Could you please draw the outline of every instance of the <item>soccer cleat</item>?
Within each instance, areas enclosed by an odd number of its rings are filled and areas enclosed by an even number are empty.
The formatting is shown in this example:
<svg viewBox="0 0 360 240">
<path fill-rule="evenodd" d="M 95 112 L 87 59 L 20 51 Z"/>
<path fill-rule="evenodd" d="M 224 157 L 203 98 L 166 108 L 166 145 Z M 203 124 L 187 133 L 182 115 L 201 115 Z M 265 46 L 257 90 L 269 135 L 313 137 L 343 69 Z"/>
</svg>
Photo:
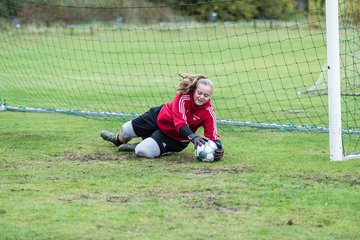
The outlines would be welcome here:
<svg viewBox="0 0 360 240">
<path fill-rule="evenodd" d="M 121 144 L 121 143 L 117 138 L 117 136 L 110 132 L 106 130 L 102 130 L 100 134 L 103 139 L 112 143 L 117 146 L 120 146 Z"/>
<path fill-rule="evenodd" d="M 128 151 L 132 152 L 135 151 L 136 146 L 140 143 L 138 142 L 139 143 L 127 144 L 121 144 L 118 148 L 119 151 Z"/>
</svg>

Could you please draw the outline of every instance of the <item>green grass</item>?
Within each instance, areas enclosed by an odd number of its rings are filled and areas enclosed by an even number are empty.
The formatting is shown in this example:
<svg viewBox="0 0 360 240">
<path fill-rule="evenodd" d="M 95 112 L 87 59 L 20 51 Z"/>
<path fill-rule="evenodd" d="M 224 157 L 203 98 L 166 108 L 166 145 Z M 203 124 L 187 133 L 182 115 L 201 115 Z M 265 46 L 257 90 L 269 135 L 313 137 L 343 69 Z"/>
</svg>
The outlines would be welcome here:
<svg viewBox="0 0 360 240">
<path fill-rule="evenodd" d="M 183 153 L 151 160 L 135 158 L 132 153 L 121 153 L 99 137 L 99 130 L 106 129 L 116 132 L 121 123 L 95 120 L 59 114 L 0 112 L 0 183 L 0 239 L 360 239 L 360 179 L 360 161 L 330 162 L 328 154 L 328 138 L 326 134 L 276 132 L 220 131 L 226 153 L 223 161 L 211 164 L 195 162 L 190 145 Z"/>
<path fill-rule="evenodd" d="M 257 131 L 226 126 L 219 127 L 226 153 L 223 161 L 211 164 L 195 162 L 191 146 L 179 154 L 152 160 L 138 159 L 131 153 L 121 153 L 99 137 L 99 130 L 106 129 L 116 132 L 122 122 L 103 121 L 58 114 L 0 112 L 0 239 L 292 239 L 360 239 L 360 196 L 360 161 L 329 162 L 328 135 L 321 133 L 274 132 L 265 130 Z M 216 85 L 213 100 L 219 119 L 327 127 L 327 96 L 296 94 L 316 82 L 325 60 L 324 32 L 304 26 L 253 29 L 252 23 L 204 24 L 183 29 L 165 31 L 153 26 L 128 26 L 116 31 L 110 26 L 100 26 L 93 36 L 87 29 L 76 29 L 73 34 L 61 26 L 45 28 L 29 26 L 16 31 L 9 29 L 0 33 L 0 103 L 4 100 L 12 106 L 141 113 L 151 106 L 169 101 L 173 98 L 177 82 L 176 73 L 201 73 L 209 75 Z M 356 100 L 348 98 L 349 109 L 356 112 Z M 351 143 L 354 149 L 358 147 L 358 137 L 354 134 Z M 349 114 L 348 127 L 356 121 Z"/>
</svg>

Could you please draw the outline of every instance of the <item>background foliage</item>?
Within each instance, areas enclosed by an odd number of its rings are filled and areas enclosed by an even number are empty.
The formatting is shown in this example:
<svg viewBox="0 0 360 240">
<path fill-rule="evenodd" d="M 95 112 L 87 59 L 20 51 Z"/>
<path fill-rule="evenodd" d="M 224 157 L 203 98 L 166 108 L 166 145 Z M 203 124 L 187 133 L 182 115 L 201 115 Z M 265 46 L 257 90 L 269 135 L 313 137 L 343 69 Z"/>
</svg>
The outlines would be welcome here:
<svg viewBox="0 0 360 240">
<path fill-rule="evenodd" d="M 178 15 L 194 17 L 197 21 L 209 21 L 209 15 L 214 11 L 217 15 L 217 20 L 226 21 L 236 21 L 242 19 L 248 20 L 255 19 L 277 19 L 282 20 L 291 19 L 295 13 L 303 12 L 308 18 L 325 14 L 325 0 L 295 0 L 291 1 L 277 0 L 244 0 L 230 1 L 208 0 L 139 0 L 135 1 L 127 0 L 89 0 L 85 1 L 69 0 L 35 0 L 31 1 L 17 0 L 0 0 L 0 18 L 11 18 L 15 16 L 27 21 L 42 21 L 49 25 L 60 20 L 53 16 L 59 15 L 66 16 L 77 16 L 78 19 L 88 19 L 89 16 L 98 18 L 100 20 L 111 20 L 120 15 L 127 21 L 135 14 L 140 14 L 135 11 L 124 11 L 121 9 L 132 7 L 136 7 L 140 8 L 147 7 L 146 11 L 142 11 L 140 18 L 143 23 L 150 21 L 146 16 L 153 15 L 158 16 L 159 21 L 170 20 L 174 20 Z M 344 3 L 348 12 L 356 13 L 350 18 L 344 19 L 345 21 L 359 23 L 360 21 L 360 1 L 354 1 L 340 0 L 339 2 Z M 97 12 L 91 11 L 87 8 L 104 8 Z M 162 6 L 164 7 L 151 9 L 151 6 Z M 50 8 L 49 5 L 57 5 L 58 8 Z M 61 6 L 73 6 L 73 8 L 64 8 Z M 71 17 L 69 17 L 69 22 L 73 21 Z"/>
<path fill-rule="evenodd" d="M 57 21 L 52 16 L 51 12 L 45 17 L 43 13 L 51 9 L 38 9 L 41 8 L 46 8 L 46 5 L 71 6 L 76 6 L 71 9 L 60 8 L 56 11 L 59 11 L 64 15 L 76 14 L 80 17 L 84 17 L 91 12 L 81 7 L 100 7 L 105 8 L 109 7 L 107 14 L 98 12 L 98 17 L 102 19 L 112 17 L 114 13 L 108 14 L 112 12 L 121 13 L 121 8 L 128 7 L 134 7 L 165 6 L 151 14 L 157 14 L 159 19 L 166 18 L 170 18 L 177 14 L 193 16 L 198 20 L 208 21 L 210 12 L 216 12 L 219 20 L 228 21 L 235 21 L 241 19 L 250 19 L 263 18 L 282 19 L 285 17 L 290 17 L 292 13 L 300 1 L 269 0 L 265 1 L 261 0 L 252 0 L 225 1 L 211 0 L 207 1 L 197 0 L 181 0 L 177 1 L 171 0 L 140 0 L 136 1 L 122 0 L 118 1 L 112 0 L 90 0 L 86 1 L 66 0 L 38 0 L 32 1 L 10 0 L 0 0 L 0 13 L 4 16 L 16 16 L 28 19 L 35 19 L 50 22 Z M 36 4 L 46 4 L 40 6 Z M 95 14 L 92 10 L 91 14 Z"/>
</svg>

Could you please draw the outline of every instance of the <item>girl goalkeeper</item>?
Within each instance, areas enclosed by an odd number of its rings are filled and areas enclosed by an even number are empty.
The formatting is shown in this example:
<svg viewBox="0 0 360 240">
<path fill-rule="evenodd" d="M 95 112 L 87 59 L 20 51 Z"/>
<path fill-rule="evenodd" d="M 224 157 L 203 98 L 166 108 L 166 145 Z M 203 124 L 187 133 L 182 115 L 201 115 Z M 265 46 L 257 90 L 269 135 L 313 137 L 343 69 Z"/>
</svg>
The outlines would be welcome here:
<svg viewBox="0 0 360 240">
<path fill-rule="evenodd" d="M 181 77 L 177 93 L 172 101 L 163 105 L 151 108 L 148 111 L 134 119 L 123 124 L 119 134 L 115 135 L 104 129 L 100 134 L 103 139 L 112 143 L 118 147 L 119 151 L 126 150 L 135 151 L 136 157 L 155 158 L 167 153 L 180 152 L 188 146 L 189 142 L 193 143 L 195 148 L 209 139 L 215 142 L 218 148 L 215 153 L 214 161 L 218 161 L 222 159 L 224 152 L 217 129 L 216 122 L 216 116 L 210 100 L 213 90 L 213 84 L 205 75 L 187 75 Z M 131 139 L 136 137 L 140 137 L 144 140 L 136 144 L 127 144 Z M 195 133 L 200 127 L 204 127 L 204 136 L 199 136 Z"/>
</svg>

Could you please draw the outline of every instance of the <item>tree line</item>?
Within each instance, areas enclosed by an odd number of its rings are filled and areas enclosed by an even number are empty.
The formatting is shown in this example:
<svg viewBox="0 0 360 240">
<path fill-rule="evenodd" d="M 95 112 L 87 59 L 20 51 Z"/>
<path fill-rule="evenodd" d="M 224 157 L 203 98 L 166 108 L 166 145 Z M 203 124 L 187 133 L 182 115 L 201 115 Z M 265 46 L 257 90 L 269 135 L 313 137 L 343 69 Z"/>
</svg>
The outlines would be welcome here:
<svg viewBox="0 0 360 240">
<path fill-rule="evenodd" d="M 59 15 L 70 16 L 76 16 L 86 19 L 93 17 L 102 20 L 108 20 L 116 15 L 120 15 L 130 18 L 130 15 L 137 14 L 132 8 L 136 9 L 144 14 L 138 14 L 146 22 L 152 17 L 156 16 L 160 20 L 170 20 L 176 16 L 188 16 L 193 18 L 198 21 L 232 21 L 258 19 L 266 19 L 285 20 L 293 18 L 295 14 L 301 14 L 306 17 L 313 15 L 321 15 L 325 14 L 325 0 L 219 0 L 114 0 L 14 0 L 0 0 L 0 17 L 4 18 L 19 17 L 30 19 L 41 20 L 47 22 L 57 21 L 53 16 Z M 347 2 L 347 11 L 352 11 L 356 22 L 360 22 L 360 4 L 358 1 L 346 0 L 339 0 L 339 2 Z M 47 16 L 45 12 L 49 13 Z"/>
</svg>

